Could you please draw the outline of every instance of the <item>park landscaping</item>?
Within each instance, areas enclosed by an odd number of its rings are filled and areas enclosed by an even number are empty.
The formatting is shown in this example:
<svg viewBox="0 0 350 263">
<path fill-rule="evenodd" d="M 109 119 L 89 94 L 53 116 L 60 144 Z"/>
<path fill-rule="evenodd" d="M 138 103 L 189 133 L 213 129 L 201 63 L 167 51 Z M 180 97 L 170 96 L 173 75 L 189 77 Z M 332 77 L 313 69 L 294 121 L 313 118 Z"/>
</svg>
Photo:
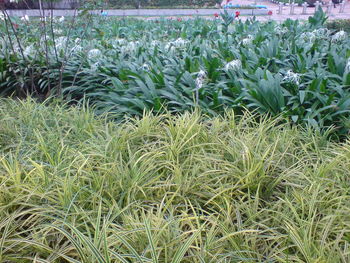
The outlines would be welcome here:
<svg viewBox="0 0 350 263">
<path fill-rule="evenodd" d="M 261 23 L 252 18 L 242 23 L 239 13 L 216 14 L 211 20 L 193 17 L 187 20 L 179 18 L 144 20 L 95 16 L 85 12 L 74 18 L 16 18 L 3 16 L 0 25 L 2 36 L 0 43 L 0 139 L 0 262 L 87 262 L 107 263 L 112 262 L 328 262 L 350 262 L 350 185 L 349 180 L 350 40 L 340 23 L 326 24 L 326 15 L 321 10 L 304 22 L 288 20 L 282 23 L 271 22 Z"/>
<path fill-rule="evenodd" d="M 55 94 L 74 101 L 88 100 L 99 113 L 112 112 L 117 116 L 141 116 L 145 110 L 160 113 L 167 111 L 179 113 L 198 107 L 205 113 L 212 115 L 221 114 L 227 109 L 234 109 L 238 114 L 246 109 L 271 116 L 282 115 L 297 124 L 310 125 L 319 130 L 331 129 L 335 135 L 344 135 L 348 133 L 350 69 L 349 50 L 350 40 L 345 31 L 328 30 L 324 24 L 326 20 L 324 12 L 317 12 L 307 23 L 289 20 L 281 24 L 273 22 L 263 23 L 253 20 L 238 22 L 239 13 L 235 14 L 236 18 L 227 13 L 223 14 L 223 19 L 207 20 L 203 19 L 185 20 L 181 18 L 146 20 L 118 19 L 105 17 L 79 18 L 72 23 L 61 18 L 52 23 L 37 21 L 12 22 L 12 27 L 3 25 L 3 31 L 15 30 L 17 38 L 3 38 L 1 58 L 1 94 L 23 96 L 29 93 L 40 97 Z M 45 28 L 46 34 L 41 33 Z"/>
<path fill-rule="evenodd" d="M 197 112 L 175 115 L 168 113 L 158 116 L 146 114 L 141 118 L 129 118 L 120 124 L 108 120 L 108 116 L 96 118 L 90 107 L 74 107 L 58 103 L 37 103 L 32 100 L 18 101 L 1 99 L 0 107 L 0 262 L 220 262 L 349 262 L 350 223 L 349 166 L 350 143 L 329 142 L 326 135 L 294 127 L 280 119 L 259 119 L 248 113 L 238 117 L 231 111 L 220 117 L 210 118 Z"/>
</svg>

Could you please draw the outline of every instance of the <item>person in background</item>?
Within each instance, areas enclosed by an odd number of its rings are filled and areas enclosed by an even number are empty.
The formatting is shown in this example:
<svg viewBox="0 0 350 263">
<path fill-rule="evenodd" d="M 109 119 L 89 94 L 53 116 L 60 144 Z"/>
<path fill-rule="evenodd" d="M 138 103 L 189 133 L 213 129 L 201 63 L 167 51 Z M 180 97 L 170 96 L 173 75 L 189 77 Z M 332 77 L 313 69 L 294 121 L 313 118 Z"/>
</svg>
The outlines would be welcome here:
<svg viewBox="0 0 350 263">
<path fill-rule="evenodd" d="M 102 9 L 100 12 L 101 14 L 101 16 L 106 16 L 109 14 L 107 12 Z"/>
</svg>

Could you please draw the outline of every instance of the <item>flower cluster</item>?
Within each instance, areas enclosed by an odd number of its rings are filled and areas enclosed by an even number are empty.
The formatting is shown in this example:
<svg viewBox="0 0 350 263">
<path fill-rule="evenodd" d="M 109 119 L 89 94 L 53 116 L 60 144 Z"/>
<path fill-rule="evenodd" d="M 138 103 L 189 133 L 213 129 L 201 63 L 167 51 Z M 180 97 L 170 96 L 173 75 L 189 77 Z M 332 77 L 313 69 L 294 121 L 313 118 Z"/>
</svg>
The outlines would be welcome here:
<svg viewBox="0 0 350 263">
<path fill-rule="evenodd" d="M 188 41 L 181 38 L 179 38 L 174 41 L 172 41 L 166 44 L 165 49 L 167 50 L 171 49 L 171 47 L 179 48 L 181 49 L 186 48 L 186 47 L 188 43 Z"/>
<path fill-rule="evenodd" d="M 157 40 L 153 40 L 151 43 L 151 47 L 154 48 L 159 46 L 161 42 Z"/>
<path fill-rule="evenodd" d="M 93 60 L 95 60 L 101 57 L 102 53 L 99 49 L 91 49 L 88 53 L 88 59 Z"/>
<path fill-rule="evenodd" d="M 313 32 L 305 32 L 301 34 L 299 40 L 301 40 L 305 42 L 308 42 L 313 43 L 317 38 L 316 34 Z"/>
<path fill-rule="evenodd" d="M 53 32 L 55 35 L 59 35 L 63 34 L 63 31 L 60 29 L 55 28 L 54 27 Z"/>
<path fill-rule="evenodd" d="M 121 38 L 116 38 L 113 44 L 114 47 L 119 47 L 125 45 L 126 45 L 127 41 L 125 39 Z"/>
<path fill-rule="evenodd" d="M 288 70 L 285 75 L 283 79 L 283 80 L 287 82 L 294 83 L 297 85 L 299 85 L 300 81 L 300 75 L 298 73 L 294 73 L 292 70 Z"/>
<path fill-rule="evenodd" d="M 151 70 L 151 68 L 149 64 L 145 63 L 141 66 L 141 68 L 143 71 L 147 71 L 147 72 Z"/>
<path fill-rule="evenodd" d="M 242 39 L 241 44 L 244 46 L 251 45 L 253 41 L 253 37 L 252 35 L 248 35 L 247 38 Z"/>
<path fill-rule="evenodd" d="M 196 82 L 195 80 L 196 85 L 196 89 L 198 90 L 202 88 L 204 81 L 206 77 L 206 72 L 202 70 L 200 70 L 197 75 Z"/>
<path fill-rule="evenodd" d="M 348 58 L 345 68 L 345 71 L 348 73 L 350 73 L 350 58 Z"/>
<path fill-rule="evenodd" d="M 230 62 L 225 65 L 225 69 L 226 71 L 233 70 L 235 71 L 241 69 L 242 67 L 242 63 L 239 59 L 235 59 L 237 60 L 234 60 Z"/>
<path fill-rule="evenodd" d="M 339 42 L 347 39 L 347 33 L 344 31 L 342 30 L 338 32 L 332 36 L 332 42 Z"/>
<path fill-rule="evenodd" d="M 318 28 L 320 29 L 316 29 L 312 32 L 318 37 L 321 38 L 328 38 L 330 33 L 330 31 L 326 28 Z"/>
<path fill-rule="evenodd" d="M 137 49 L 137 48 L 139 45 L 139 41 L 130 41 L 127 45 L 123 45 L 121 48 L 121 52 L 126 55 L 126 54 L 130 54 L 134 53 Z"/>
<path fill-rule="evenodd" d="M 21 20 L 27 22 L 29 21 L 29 19 L 28 15 L 24 15 L 26 16 L 21 17 Z"/>
<path fill-rule="evenodd" d="M 275 30 L 276 34 L 281 35 L 283 35 L 287 33 L 288 32 L 288 28 L 286 27 L 281 27 L 280 25 L 276 25 L 275 28 Z"/>
<path fill-rule="evenodd" d="M 23 50 L 23 55 L 26 57 L 33 57 L 36 51 L 33 44 L 32 44 L 28 46 Z"/>
<path fill-rule="evenodd" d="M 65 49 L 67 44 L 67 39 L 68 41 L 67 37 L 63 36 L 59 37 L 58 37 L 55 42 L 56 44 L 56 49 L 58 50 Z"/>
</svg>

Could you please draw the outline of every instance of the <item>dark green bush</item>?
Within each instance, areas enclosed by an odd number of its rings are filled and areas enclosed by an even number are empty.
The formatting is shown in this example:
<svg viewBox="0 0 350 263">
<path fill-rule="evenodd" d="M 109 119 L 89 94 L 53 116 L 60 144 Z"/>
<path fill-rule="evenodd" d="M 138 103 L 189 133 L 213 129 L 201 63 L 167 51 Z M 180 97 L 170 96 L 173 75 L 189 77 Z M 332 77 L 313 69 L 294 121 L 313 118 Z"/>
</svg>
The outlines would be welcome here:
<svg viewBox="0 0 350 263">
<path fill-rule="evenodd" d="M 327 24 L 327 28 L 333 30 L 340 31 L 338 30 L 343 30 L 347 32 L 350 32 L 350 19 L 339 19 L 341 20 L 337 20 L 329 21 Z"/>
<path fill-rule="evenodd" d="M 215 0 L 183 0 L 109 0 L 107 4 L 109 6 L 117 8 L 130 7 L 130 6 L 137 7 L 138 7 L 140 3 L 141 6 L 160 7 L 167 7 L 190 6 L 194 6 L 198 7 L 203 6 L 213 6 L 219 1 Z"/>
</svg>

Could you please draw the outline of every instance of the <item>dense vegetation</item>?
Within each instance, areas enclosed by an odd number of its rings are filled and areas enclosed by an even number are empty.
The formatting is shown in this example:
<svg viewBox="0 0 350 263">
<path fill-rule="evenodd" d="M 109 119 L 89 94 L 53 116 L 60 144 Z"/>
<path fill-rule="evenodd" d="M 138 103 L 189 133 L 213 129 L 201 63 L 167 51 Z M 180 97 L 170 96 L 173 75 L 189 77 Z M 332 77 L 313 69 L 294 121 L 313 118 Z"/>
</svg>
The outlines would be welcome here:
<svg viewBox="0 0 350 263">
<path fill-rule="evenodd" d="M 63 263 L 159 262 L 163 263 L 196 262 L 296 262 L 319 263 L 350 262 L 350 143 L 347 137 L 350 126 L 350 38 L 341 28 L 347 23 L 326 23 L 325 14 L 319 11 L 305 23 L 288 20 L 283 23 L 259 23 L 253 19 L 243 23 L 228 13 L 212 20 L 155 19 L 150 21 L 92 16 L 85 12 L 74 18 L 37 19 L 0 17 L 0 95 L 14 97 L 0 100 L 0 262 L 9 263 L 46 262 Z M 342 136 L 342 143 L 328 140 L 330 135 Z"/>
<path fill-rule="evenodd" d="M 152 21 L 85 16 L 77 18 L 74 23 L 66 20 L 42 21 L 14 21 L 14 26 L 2 23 L 1 28 L 3 32 L 16 32 L 19 41 L 11 34 L 11 40 L 5 35 L 1 41 L 0 60 L 1 94 L 14 94 L 22 96 L 28 93 L 42 95 L 62 94 L 68 99 L 80 100 L 87 99 L 96 106 L 97 112 L 112 112 L 119 116 L 141 116 L 146 109 L 161 114 L 165 109 L 173 113 L 187 111 L 199 106 L 206 114 L 221 114 L 228 108 L 240 113 L 244 108 L 273 116 L 282 114 L 297 124 L 301 123 L 322 129 L 333 127 L 337 134 L 347 134 L 349 127 L 350 93 L 350 39 L 345 32 L 328 30 L 323 24 L 326 20 L 323 12 L 319 12 L 306 23 L 288 20 L 281 24 L 272 22 L 261 23 L 252 19 L 242 23 L 225 14 L 222 19 L 213 20 L 197 19 L 185 21 L 181 19 L 158 19 Z"/>
<path fill-rule="evenodd" d="M 21 102 L 2 98 L 0 105 L 0 260 L 4 263 L 49 262 L 175 262 L 321 262 L 325 263 L 350 262 L 350 189 L 349 185 L 350 145 L 348 141 L 341 144 L 329 143 L 326 138 L 310 131 L 303 131 L 277 120 L 264 119 L 256 122 L 255 117 L 247 114 L 237 119 L 231 111 L 223 117 L 209 118 L 197 113 L 174 116 L 170 114 L 155 117 L 147 114 L 140 119 L 129 119 L 120 124 L 108 121 L 105 117 L 96 118 L 88 107 L 81 108 L 39 104 L 29 100 Z"/>
<path fill-rule="evenodd" d="M 341 19 L 337 20 L 332 20 L 327 22 L 327 28 L 331 29 L 332 30 L 343 30 L 349 33 L 350 33 L 350 19 Z"/>
<path fill-rule="evenodd" d="M 220 0 L 109 0 L 106 4 L 112 7 L 124 7 L 131 6 L 138 7 L 139 3 L 141 6 L 156 7 L 175 7 L 179 6 L 194 7 L 204 7 L 209 6 L 214 7 L 216 3 L 220 2 L 221 4 Z"/>
</svg>

